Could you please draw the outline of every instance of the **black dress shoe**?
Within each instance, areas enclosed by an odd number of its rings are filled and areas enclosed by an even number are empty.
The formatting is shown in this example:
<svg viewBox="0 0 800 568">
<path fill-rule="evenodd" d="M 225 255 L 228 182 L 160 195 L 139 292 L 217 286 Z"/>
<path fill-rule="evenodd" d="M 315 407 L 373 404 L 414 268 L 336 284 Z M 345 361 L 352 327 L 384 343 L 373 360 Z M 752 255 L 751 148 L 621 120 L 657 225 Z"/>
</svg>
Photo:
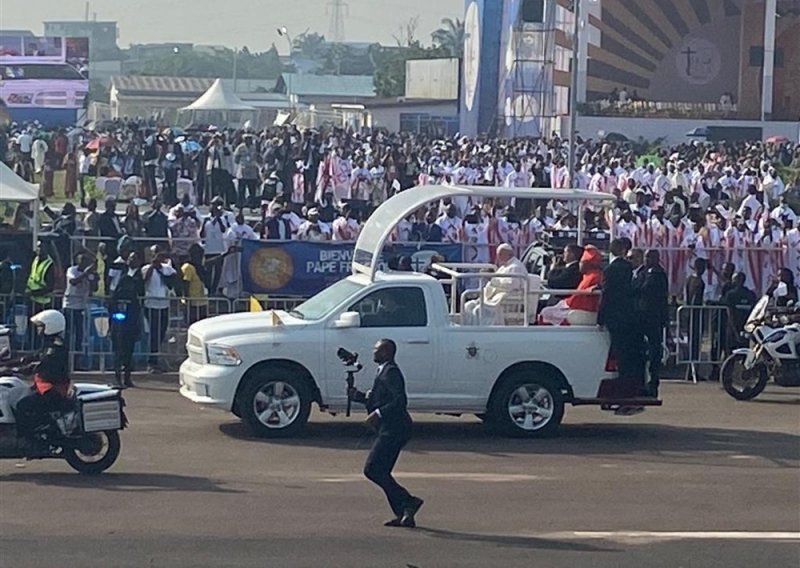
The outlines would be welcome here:
<svg viewBox="0 0 800 568">
<path fill-rule="evenodd" d="M 424 501 L 417 497 L 412 497 L 409 504 L 405 507 L 403 516 L 399 525 L 407 528 L 412 528 L 416 527 L 415 516 L 424 503 Z"/>
<path fill-rule="evenodd" d="M 397 517 L 395 518 L 385 522 L 383 526 L 390 527 L 399 527 L 403 526 L 401 517 Z"/>
</svg>

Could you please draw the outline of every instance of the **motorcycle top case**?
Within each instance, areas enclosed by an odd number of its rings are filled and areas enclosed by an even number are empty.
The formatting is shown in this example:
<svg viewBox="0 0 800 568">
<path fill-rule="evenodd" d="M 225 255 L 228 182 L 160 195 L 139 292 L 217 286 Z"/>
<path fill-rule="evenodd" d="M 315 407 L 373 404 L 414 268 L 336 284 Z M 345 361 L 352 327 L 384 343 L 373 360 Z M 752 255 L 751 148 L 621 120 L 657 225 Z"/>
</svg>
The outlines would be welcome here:
<svg viewBox="0 0 800 568">
<path fill-rule="evenodd" d="M 82 396 L 80 402 L 80 406 L 83 428 L 84 432 L 88 433 L 92 432 L 122 429 L 124 425 L 123 420 L 123 403 L 121 397 L 118 393 L 111 394 L 101 393 Z"/>
</svg>

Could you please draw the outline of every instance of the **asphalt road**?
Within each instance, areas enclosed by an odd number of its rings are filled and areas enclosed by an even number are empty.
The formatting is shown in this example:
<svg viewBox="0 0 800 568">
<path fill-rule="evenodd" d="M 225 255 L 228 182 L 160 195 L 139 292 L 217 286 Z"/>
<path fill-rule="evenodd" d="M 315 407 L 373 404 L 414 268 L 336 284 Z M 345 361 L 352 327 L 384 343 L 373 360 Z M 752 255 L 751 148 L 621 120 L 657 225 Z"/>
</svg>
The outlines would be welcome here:
<svg viewBox="0 0 800 568">
<path fill-rule="evenodd" d="M 254 440 L 233 416 L 193 405 L 174 392 L 174 384 L 152 380 L 126 393 L 131 427 L 123 433 L 122 459 L 107 473 L 97 478 L 82 478 L 60 462 L 0 462 L 0 567 L 222 567 L 233 566 L 508 567 L 800 567 L 800 390 L 772 388 L 753 403 L 737 403 L 712 384 L 667 383 L 664 407 L 630 418 L 616 417 L 593 408 L 568 409 L 560 436 L 542 441 L 493 438 L 476 419 L 416 416 L 415 438 L 401 456 L 397 470 L 400 481 L 426 500 L 415 530 L 382 527 L 390 515 L 381 493 L 360 475 L 370 440 L 356 417 L 313 416 L 307 435 L 290 441 Z"/>
</svg>

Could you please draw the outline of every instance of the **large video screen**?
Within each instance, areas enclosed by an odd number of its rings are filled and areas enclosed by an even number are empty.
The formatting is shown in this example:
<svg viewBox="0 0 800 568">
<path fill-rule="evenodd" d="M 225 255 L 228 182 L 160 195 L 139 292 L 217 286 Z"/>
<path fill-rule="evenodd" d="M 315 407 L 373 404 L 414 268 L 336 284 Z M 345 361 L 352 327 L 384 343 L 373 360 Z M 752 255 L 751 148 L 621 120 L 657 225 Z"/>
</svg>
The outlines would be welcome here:
<svg viewBox="0 0 800 568">
<path fill-rule="evenodd" d="M 54 116 L 52 112 L 36 112 L 51 110 L 73 110 L 82 108 L 89 89 L 89 38 L 40 37 L 29 35 L 16 35 L 0 34 L 0 105 L 5 106 L 12 118 L 22 117 L 26 119 L 37 116 Z"/>
</svg>

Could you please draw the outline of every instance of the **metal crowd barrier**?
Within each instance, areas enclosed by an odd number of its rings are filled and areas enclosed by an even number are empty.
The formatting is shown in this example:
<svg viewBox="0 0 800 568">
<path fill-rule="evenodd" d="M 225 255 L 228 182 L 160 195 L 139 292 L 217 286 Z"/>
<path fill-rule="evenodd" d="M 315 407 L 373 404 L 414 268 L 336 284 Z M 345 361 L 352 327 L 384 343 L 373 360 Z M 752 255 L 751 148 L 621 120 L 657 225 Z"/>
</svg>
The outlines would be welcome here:
<svg viewBox="0 0 800 568">
<path fill-rule="evenodd" d="M 739 330 L 735 328 L 735 322 L 731 321 L 732 311 L 741 311 L 744 315 L 743 322 L 752 306 L 737 306 L 733 308 L 720 305 L 711 305 L 691 306 L 685 305 L 678 307 L 675 320 L 670 325 L 672 347 L 671 351 L 676 365 L 686 365 L 686 380 L 691 376 L 693 382 L 697 382 L 697 365 L 721 365 L 732 349 L 739 345 L 733 344 L 739 341 Z"/>
<path fill-rule="evenodd" d="M 164 298 L 140 298 L 142 309 L 142 330 L 134 350 L 134 368 L 140 371 L 152 366 L 164 371 L 176 371 L 187 355 L 185 347 L 189 325 L 202 319 L 251 309 L 249 298 L 233 299 L 222 297 L 194 297 L 172 296 Z M 62 310 L 67 320 L 67 332 L 65 336 L 69 353 L 70 371 L 112 372 L 114 367 L 114 353 L 111 322 L 107 297 L 89 297 L 87 308 L 76 313 L 66 310 Z M 0 323 L 10 329 L 12 350 L 16 356 L 30 355 L 39 349 L 41 344 L 28 320 L 34 312 L 52 308 L 61 310 L 64 295 L 53 295 L 48 303 L 32 305 L 25 296 L 0 296 Z M 305 300 L 297 297 L 275 297 L 265 300 L 266 309 L 291 309 Z M 167 306 L 163 312 L 149 309 L 145 304 L 149 300 L 167 301 Z M 161 335 L 159 323 L 164 321 L 165 331 Z M 80 326 L 81 333 L 77 333 L 76 326 Z"/>
<path fill-rule="evenodd" d="M 290 311 L 304 302 L 308 298 L 297 296 L 276 297 L 268 296 L 254 296 L 264 310 L 277 310 Z M 237 298 L 232 301 L 232 309 L 233 313 L 242 312 L 250 311 L 251 298 Z"/>
<path fill-rule="evenodd" d="M 666 331 L 668 352 L 675 365 L 686 366 L 685 378 L 697 382 L 697 366 L 702 365 L 720 365 L 738 340 L 738 330 L 732 329 L 731 308 L 717 305 L 679 306 Z M 142 298 L 143 327 L 133 355 L 136 370 L 146 370 L 150 358 L 158 358 L 160 366 L 166 371 L 175 371 L 187 355 L 185 349 L 188 327 L 196 320 L 226 314 L 251 310 L 251 298 L 230 299 L 223 297 L 188 298 L 179 295 L 159 299 L 167 301 L 166 315 L 166 329 L 160 342 L 150 343 L 157 326 L 149 319 L 154 315 L 143 305 L 149 298 Z M 68 316 L 68 342 L 71 370 L 110 372 L 115 364 L 107 297 L 91 296 L 79 322 Z M 39 344 L 29 323 L 32 306 L 27 296 L 0 296 L 0 324 L 10 328 L 12 351 L 19 356 L 37 351 Z M 267 296 L 258 298 L 262 308 L 290 311 L 307 299 L 299 296 Z M 53 295 L 48 305 L 36 305 L 37 310 L 49 308 L 62 309 L 63 295 Z M 738 306 L 742 322 L 751 306 Z M 82 334 L 75 333 L 75 325 L 81 325 Z"/>
<path fill-rule="evenodd" d="M 185 245 L 181 248 L 188 250 L 189 246 L 194 243 L 203 244 L 203 239 L 198 237 L 186 238 L 165 238 L 136 237 L 132 238 L 134 249 L 143 254 L 143 262 L 148 263 L 152 260 L 149 248 L 154 245 L 158 245 L 161 249 L 169 252 L 174 250 L 176 244 Z M 74 260 L 77 254 L 82 251 L 88 251 L 93 254 L 97 252 L 99 244 L 104 243 L 107 245 L 112 243 L 115 248 L 120 239 L 114 239 L 95 236 L 76 236 L 70 237 L 70 259 Z"/>
</svg>

